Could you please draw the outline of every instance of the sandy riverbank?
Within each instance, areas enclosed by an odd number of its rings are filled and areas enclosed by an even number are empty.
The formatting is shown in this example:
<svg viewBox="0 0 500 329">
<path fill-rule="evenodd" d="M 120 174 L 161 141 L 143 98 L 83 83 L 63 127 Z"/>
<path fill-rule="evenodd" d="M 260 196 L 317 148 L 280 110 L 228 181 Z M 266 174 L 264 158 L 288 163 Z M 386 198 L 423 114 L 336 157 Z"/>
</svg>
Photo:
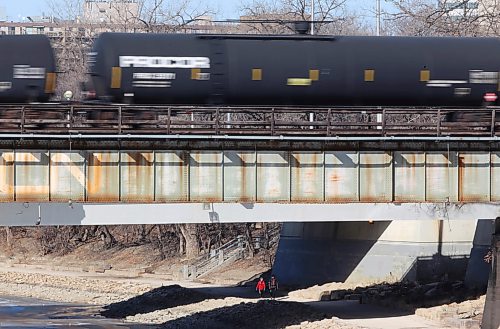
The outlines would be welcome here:
<svg viewBox="0 0 500 329">
<path fill-rule="evenodd" d="M 355 312 L 350 318 L 344 311 L 356 306 L 361 315 L 364 309 L 374 312 L 375 306 L 347 304 L 314 303 L 317 287 L 311 288 L 311 294 L 303 290 L 298 293 L 283 295 L 275 301 L 257 299 L 252 286 L 240 287 L 189 282 L 176 282 L 164 280 L 161 276 L 148 275 L 140 276 L 131 273 L 122 275 L 79 271 L 54 271 L 50 267 L 32 266 L 19 266 L 3 264 L 0 270 L 0 295 L 6 295 L 35 298 L 63 302 L 96 305 L 104 310 L 103 315 L 137 323 L 150 324 L 160 328 L 184 328 L 195 326 L 202 328 L 253 328 L 257 324 L 262 328 L 315 328 L 319 329 L 328 328 L 399 328 L 396 323 L 407 323 L 406 327 L 417 325 L 421 328 L 444 328 L 437 315 L 433 321 L 410 313 L 397 313 L 394 318 L 389 315 L 391 310 L 386 308 L 381 311 L 384 315 L 377 319 L 371 319 L 364 315 L 357 319 Z M 437 311 L 425 311 L 418 311 L 424 316 Z M 335 316 L 341 306 L 341 318 Z M 446 312 L 451 312 L 447 307 Z"/>
</svg>

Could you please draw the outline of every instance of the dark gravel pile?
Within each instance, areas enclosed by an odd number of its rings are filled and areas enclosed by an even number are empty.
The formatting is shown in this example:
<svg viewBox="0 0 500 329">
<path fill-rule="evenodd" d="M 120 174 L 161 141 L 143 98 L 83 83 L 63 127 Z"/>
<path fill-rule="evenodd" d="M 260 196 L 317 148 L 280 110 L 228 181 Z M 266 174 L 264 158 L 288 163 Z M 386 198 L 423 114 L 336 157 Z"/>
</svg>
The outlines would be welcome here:
<svg viewBox="0 0 500 329">
<path fill-rule="evenodd" d="M 234 306 L 221 308 L 205 312 L 201 312 L 165 323 L 158 327 L 164 329 L 196 328 L 211 329 L 244 329 L 267 328 L 272 329 L 283 328 L 290 325 L 298 325 L 304 322 L 308 322 L 319 321 L 329 317 L 325 314 L 317 311 L 305 304 L 293 302 L 284 302 L 269 300 L 262 300 L 256 303 L 242 303 Z"/>
<path fill-rule="evenodd" d="M 170 308 L 178 306 L 196 303 L 213 297 L 198 291 L 185 288 L 178 285 L 171 285 L 162 287 L 156 288 L 141 295 L 132 298 L 128 300 L 115 303 L 108 305 L 101 311 L 101 315 L 110 318 L 123 318 L 137 314 L 148 313 L 158 310 Z"/>
</svg>

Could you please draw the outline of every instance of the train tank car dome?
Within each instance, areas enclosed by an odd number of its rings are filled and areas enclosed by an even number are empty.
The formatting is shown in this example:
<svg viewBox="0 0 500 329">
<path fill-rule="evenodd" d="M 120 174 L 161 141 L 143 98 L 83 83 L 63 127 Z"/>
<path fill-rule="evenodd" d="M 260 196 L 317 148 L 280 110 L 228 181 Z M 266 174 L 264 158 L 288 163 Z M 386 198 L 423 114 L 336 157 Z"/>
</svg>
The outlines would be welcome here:
<svg viewBox="0 0 500 329">
<path fill-rule="evenodd" d="M 17 35 L 15 36 L 0 36 L 0 102 L 47 101 L 55 91 L 56 77 L 55 68 L 56 70 L 54 55 L 48 38 L 43 35 Z"/>
<path fill-rule="evenodd" d="M 413 37 L 285 36 L 231 35 L 130 34 L 115 33 L 104 33 L 97 40 L 91 55 L 91 94 L 100 99 L 109 101 L 160 104 L 299 105 L 323 106 L 337 105 L 402 106 L 478 106 L 493 99 L 499 91 L 500 41 L 496 38 Z"/>
</svg>

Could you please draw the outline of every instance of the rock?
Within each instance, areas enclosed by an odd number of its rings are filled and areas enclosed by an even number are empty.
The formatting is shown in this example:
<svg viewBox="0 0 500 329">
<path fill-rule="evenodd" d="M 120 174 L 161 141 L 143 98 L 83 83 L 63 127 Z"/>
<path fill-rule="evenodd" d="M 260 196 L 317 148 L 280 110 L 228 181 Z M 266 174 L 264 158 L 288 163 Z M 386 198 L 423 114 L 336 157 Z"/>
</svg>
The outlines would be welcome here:
<svg viewBox="0 0 500 329">
<path fill-rule="evenodd" d="M 330 301 L 330 291 L 323 291 L 321 292 L 320 292 L 319 296 L 319 300 L 322 301 Z"/>
<path fill-rule="evenodd" d="M 343 300 L 347 292 L 346 290 L 335 290 L 337 291 L 332 291 L 330 295 L 330 300 L 334 301 Z"/>
<path fill-rule="evenodd" d="M 437 286 L 428 290 L 424 293 L 424 296 L 428 298 L 436 297 L 438 295 L 438 291 Z"/>
<path fill-rule="evenodd" d="M 353 294 L 349 295 L 349 300 L 361 300 L 362 295 L 360 294 Z"/>
</svg>

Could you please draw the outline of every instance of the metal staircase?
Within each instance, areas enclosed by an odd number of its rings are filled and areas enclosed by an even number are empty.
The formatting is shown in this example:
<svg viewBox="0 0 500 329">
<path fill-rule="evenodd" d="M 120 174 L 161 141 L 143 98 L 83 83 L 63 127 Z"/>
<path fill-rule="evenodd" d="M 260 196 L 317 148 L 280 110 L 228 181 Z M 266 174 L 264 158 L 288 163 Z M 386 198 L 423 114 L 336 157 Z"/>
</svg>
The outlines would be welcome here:
<svg viewBox="0 0 500 329">
<path fill-rule="evenodd" d="M 247 243 L 246 239 L 242 236 L 239 236 L 217 249 L 211 251 L 210 255 L 201 257 L 197 261 L 190 265 L 184 265 L 183 272 L 184 279 L 194 279 L 199 278 L 223 266 L 243 258 Z"/>
</svg>

